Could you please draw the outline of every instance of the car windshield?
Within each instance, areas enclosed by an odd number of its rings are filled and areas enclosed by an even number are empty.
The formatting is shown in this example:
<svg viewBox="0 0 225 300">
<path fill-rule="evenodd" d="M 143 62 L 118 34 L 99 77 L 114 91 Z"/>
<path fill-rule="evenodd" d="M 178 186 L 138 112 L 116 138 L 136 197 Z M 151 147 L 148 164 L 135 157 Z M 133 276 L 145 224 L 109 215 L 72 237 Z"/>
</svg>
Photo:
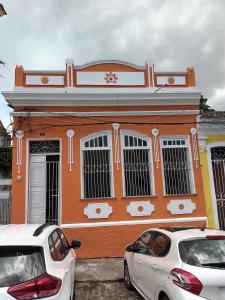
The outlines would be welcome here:
<svg viewBox="0 0 225 300">
<path fill-rule="evenodd" d="M 6 287 L 22 283 L 33 279 L 45 273 L 45 266 L 42 254 L 42 247 L 35 247 L 27 246 L 21 247 L 15 246 L 11 247 L 7 246 L 0 246 L 0 287 Z"/>
<path fill-rule="evenodd" d="M 216 239 L 200 238 L 202 239 L 197 239 L 179 242 L 179 248 L 180 256 L 183 262 L 187 264 L 200 267 L 215 268 L 225 269 L 225 239 Z"/>
</svg>

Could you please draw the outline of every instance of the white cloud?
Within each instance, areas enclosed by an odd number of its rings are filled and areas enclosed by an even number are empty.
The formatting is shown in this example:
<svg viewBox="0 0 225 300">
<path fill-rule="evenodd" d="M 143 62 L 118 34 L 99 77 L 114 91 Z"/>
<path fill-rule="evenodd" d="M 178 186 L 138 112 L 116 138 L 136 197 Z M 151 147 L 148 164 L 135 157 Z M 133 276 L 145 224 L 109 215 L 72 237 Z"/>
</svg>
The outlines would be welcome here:
<svg viewBox="0 0 225 300">
<path fill-rule="evenodd" d="M 156 69 L 160 68 L 184 70 L 189 66 L 194 66 L 196 70 L 197 83 L 204 96 L 208 98 L 211 105 L 220 110 L 225 110 L 224 94 L 217 95 L 217 90 L 224 90 L 225 74 L 225 0 L 156 0 L 141 0 L 137 1 L 125 0 L 115 0 L 110 2 L 103 0 L 68 0 L 64 1 L 58 0 L 1 0 L 8 14 L 7 16 L 0 18 L 0 33 L 1 37 L 0 58 L 6 61 L 9 69 L 0 70 L 5 78 L 0 78 L 0 90 L 7 90 L 12 89 L 14 82 L 14 69 L 16 64 L 22 64 L 27 69 L 65 69 L 65 58 L 70 57 L 74 59 L 75 64 L 82 64 L 93 60 L 106 59 L 119 59 L 129 61 L 138 64 L 143 64 L 146 59 L 155 64 Z M 0 98 L 0 118 L 7 114 L 9 110 L 1 95 Z"/>
</svg>

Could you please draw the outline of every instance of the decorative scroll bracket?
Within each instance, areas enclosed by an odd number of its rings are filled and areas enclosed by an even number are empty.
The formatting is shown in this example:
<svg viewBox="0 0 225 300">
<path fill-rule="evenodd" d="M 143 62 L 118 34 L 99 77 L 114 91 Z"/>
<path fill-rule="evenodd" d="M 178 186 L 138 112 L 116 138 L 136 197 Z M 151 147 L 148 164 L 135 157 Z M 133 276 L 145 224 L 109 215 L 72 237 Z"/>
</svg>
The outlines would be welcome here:
<svg viewBox="0 0 225 300">
<path fill-rule="evenodd" d="M 69 129 L 68 131 L 67 129 L 68 145 L 68 159 L 69 171 L 72 171 L 72 166 L 74 161 L 73 160 L 73 138 L 75 134 L 73 130 Z"/>
<path fill-rule="evenodd" d="M 154 160 L 156 164 L 158 170 L 160 160 L 159 145 L 159 130 L 157 128 L 153 128 L 152 130 L 153 140 L 153 148 L 154 156 Z"/>
<path fill-rule="evenodd" d="M 24 135 L 23 131 L 19 130 L 18 130 L 15 135 L 16 135 L 17 141 L 17 161 L 16 163 L 18 167 L 17 173 L 20 174 L 20 167 L 22 164 L 22 139 Z"/>
<path fill-rule="evenodd" d="M 193 153 L 195 164 L 196 162 L 196 167 L 200 166 L 199 165 L 198 161 L 199 163 L 198 148 L 197 133 L 197 129 L 195 128 L 191 128 L 190 132 L 191 132 L 192 143 L 193 149 Z"/>
<path fill-rule="evenodd" d="M 120 158 L 120 149 L 119 134 L 119 130 L 120 124 L 118 123 L 114 123 L 112 124 L 114 131 L 114 137 L 115 153 L 115 161 L 117 168 L 117 170 L 119 170 Z"/>
</svg>

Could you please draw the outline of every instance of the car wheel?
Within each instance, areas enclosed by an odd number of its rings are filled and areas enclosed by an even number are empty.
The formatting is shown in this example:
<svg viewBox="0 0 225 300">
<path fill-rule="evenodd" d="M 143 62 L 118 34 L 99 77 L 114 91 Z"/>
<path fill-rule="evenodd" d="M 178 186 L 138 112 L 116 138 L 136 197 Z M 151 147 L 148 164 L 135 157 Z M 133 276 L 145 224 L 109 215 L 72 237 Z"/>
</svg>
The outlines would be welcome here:
<svg viewBox="0 0 225 300">
<path fill-rule="evenodd" d="M 128 290 L 133 290 L 134 288 L 131 282 L 130 278 L 129 269 L 127 263 L 124 263 L 124 279 L 125 285 Z"/>
<path fill-rule="evenodd" d="M 71 296 L 71 300 L 75 300 L 75 289 L 76 285 L 74 283 L 74 288 L 72 298 Z"/>
<path fill-rule="evenodd" d="M 164 295 L 159 299 L 162 300 L 171 300 L 166 296 L 168 295 Z"/>
</svg>

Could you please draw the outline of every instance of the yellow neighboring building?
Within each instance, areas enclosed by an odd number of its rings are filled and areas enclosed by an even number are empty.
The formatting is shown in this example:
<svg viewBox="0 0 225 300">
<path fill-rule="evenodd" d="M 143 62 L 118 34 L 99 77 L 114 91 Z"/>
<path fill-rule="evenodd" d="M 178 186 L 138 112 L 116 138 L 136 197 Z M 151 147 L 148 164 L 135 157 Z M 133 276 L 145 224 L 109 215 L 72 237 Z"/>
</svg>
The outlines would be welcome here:
<svg viewBox="0 0 225 300">
<path fill-rule="evenodd" d="M 205 195 L 206 207 L 208 219 L 208 224 L 207 224 L 209 228 L 216 228 L 225 230 L 225 112 L 207 112 L 202 115 L 200 119 L 199 128 L 200 161 L 201 165 L 203 180 L 204 191 Z"/>
</svg>

